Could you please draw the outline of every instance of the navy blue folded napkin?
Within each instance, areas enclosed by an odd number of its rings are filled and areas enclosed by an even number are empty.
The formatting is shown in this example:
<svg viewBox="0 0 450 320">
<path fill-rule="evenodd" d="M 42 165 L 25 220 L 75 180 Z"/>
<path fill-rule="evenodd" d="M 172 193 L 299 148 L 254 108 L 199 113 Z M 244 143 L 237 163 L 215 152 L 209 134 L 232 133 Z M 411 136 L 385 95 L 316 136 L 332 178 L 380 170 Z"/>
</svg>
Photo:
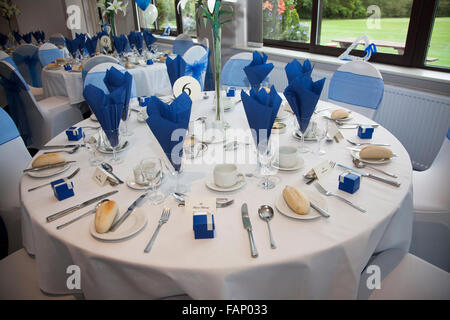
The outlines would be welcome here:
<svg viewBox="0 0 450 320">
<path fill-rule="evenodd" d="M 17 43 L 20 45 L 22 40 L 23 40 L 22 36 L 16 31 L 13 31 L 13 35 Z"/>
<path fill-rule="evenodd" d="M 296 116 L 301 132 L 304 133 L 308 126 L 309 122 L 318 102 L 325 82 L 325 78 L 317 81 L 313 82 L 310 76 L 304 75 L 295 78 L 285 89 L 284 94 L 292 110 Z"/>
<path fill-rule="evenodd" d="M 105 30 L 101 30 L 103 31 L 97 33 L 97 38 L 100 39 L 101 39 L 102 36 L 109 36 L 107 32 Z"/>
<path fill-rule="evenodd" d="M 78 39 L 78 48 L 81 54 L 83 54 L 86 47 L 86 35 L 82 33 L 76 33 L 76 39 Z"/>
<path fill-rule="evenodd" d="M 282 100 L 276 91 L 273 85 L 269 93 L 264 89 L 257 91 L 251 89 L 249 96 L 243 89 L 241 92 L 241 97 L 242 101 L 249 125 L 252 130 L 252 134 L 257 147 L 266 147 L 270 137 L 272 127 L 280 107 Z"/>
<path fill-rule="evenodd" d="M 74 58 L 76 58 L 77 51 L 79 50 L 79 39 L 75 39 L 71 40 L 67 38 L 65 38 L 66 44 L 66 46 L 69 52 L 73 57 Z"/>
<path fill-rule="evenodd" d="M 192 102 L 189 96 L 184 92 L 169 105 L 163 102 L 155 96 L 151 97 L 148 103 L 147 111 L 148 115 L 147 123 L 175 170 L 179 171 L 181 167 L 181 161 L 183 153 L 183 145 L 190 119 Z"/>
<path fill-rule="evenodd" d="M 116 91 L 115 90 L 120 87 L 125 87 L 125 103 L 123 112 L 122 116 L 122 120 L 126 120 L 128 115 L 129 101 L 130 103 L 133 79 L 132 75 L 128 72 L 123 72 L 119 70 L 113 67 L 107 70 L 105 75 L 104 82 L 110 92 Z"/>
<path fill-rule="evenodd" d="M 41 30 L 40 33 L 40 39 L 43 44 L 45 41 L 45 32 Z"/>
<path fill-rule="evenodd" d="M 259 52 L 255 51 L 253 53 L 253 58 L 250 64 L 244 68 L 244 70 L 251 85 L 254 89 L 258 90 L 262 82 L 268 75 L 272 71 L 275 66 L 271 63 L 266 63 L 268 58 L 266 54 L 262 52 L 262 56 Z"/>
<path fill-rule="evenodd" d="M 152 33 L 145 29 L 143 33 L 143 37 L 144 37 L 146 45 L 149 51 L 151 51 L 151 48 L 152 44 L 156 42 L 157 40 L 158 39 L 154 37 Z"/>
<path fill-rule="evenodd" d="M 28 32 L 30 33 L 23 34 L 22 37 L 24 41 L 28 44 L 31 44 L 32 42 L 32 32 Z"/>
<path fill-rule="evenodd" d="M 0 44 L 2 47 L 4 51 L 5 49 L 5 48 L 8 42 L 8 36 L 2 33 L 0 33 Z"/>
<path fill-rule="evenodd" d="M 122 34 L 118 38 L 117 36 L 113 36 L 115 49 L 116 49 L 117 53 L 120 55 L 125 51 L 128 45 L 128 40 L 126 36 Z"/>
<path fill-rule="evenodd" d="M 172 60 L 171 58 L 167 56 L 166 60 L 166 64 L 167 70 L 172 87 L 176 81 L 177 80 L 181 77 L 185 75 L 186 71 L 186 65 L 187 65 L 184 59 L 179 55 L 178 54 L 176 58 Z"/>
<path fill-rule="evenodd" d="M 143 46 L 143 37 L 141 32 L 136 32 L 135 35 L 135 48 L 138 50 L 139 54 L 142 54 Z"/>
<path fill-rule="evenodd" d="M 98 40 L 97 36 L 95 36 L 91 38 L 87 37 L 85 42 L 85 46 L 88 52 L 91 57 L 95 56 L 96 52 L 97 44 Z"/>
<path fill-rule="evenodd" d="M 34 37 L 38 44 L 39 43 L 41 42 L 41 36 L 40 31 L 34 31 L 36 32 L 32 32 L 33 37 Z"/>
<path fill-rule="evenodd" d="M 311 77 L 311 72 L 312 74 L 313 68 L 309 60 L 307 58 L 304 62 L 303 67 L 301 64 L 297 59 L 294 59 L 294 60 L 286 65 L 285 69 L 289 84 L 297 77 L 300 76 L 306 76 Z"/>
<path fill-rule="evenodd" d="M 125 87 L 119 87 L 114 91 L 106 95 L 103 90 L 89 84 L 84 89 L 83 94 L 85 99 L 98 120 L 112 147 L 116 147 L 119 143 L 119 126 L 124 107 L 124 104 L 126 92 Z"/>
</svg>

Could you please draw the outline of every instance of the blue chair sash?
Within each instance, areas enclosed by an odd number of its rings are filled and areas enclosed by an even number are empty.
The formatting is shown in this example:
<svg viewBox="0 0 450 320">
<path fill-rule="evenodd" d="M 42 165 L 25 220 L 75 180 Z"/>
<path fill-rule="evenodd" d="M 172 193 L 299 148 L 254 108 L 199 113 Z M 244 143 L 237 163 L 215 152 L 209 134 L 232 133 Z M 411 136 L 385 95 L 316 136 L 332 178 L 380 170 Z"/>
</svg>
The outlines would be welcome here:
<svg viewBox="0 0 450 320">
<path fill-rule="evenodd" d="M 383 79 L 369 76 L 340 71 L 336 71 L 330 82 L 329 93 L 329 99 L 357 106 L 369 108 L 373 109 L 377 109 L 381 102 L 384 94 L 384 84 Z"/>
<path fill-rule="evenodd" d="M 27 106 L 24 103 L 21 96 L 21 91 L 24 90 L 29 90 L 29 89 L 25 82 L 18 73 L 12 72 L 10 80 L 3 77 L 0 78 L 0 84 L 4 87 L 9 108 L 10 114 L 16 125 L 26 145 L 32 144 L 31 135 L 31 131 L 29 125 L 27 116 L 25 111 Z"/>
<path fill-rule="evenodd" d="M 204 88 L 204 80 L 202 76 L 203 72 L 206 72 L 209 60 L 208 58 L 208 54 L 205 54 L 201 59 L 196 61 L 195 60 L 193 64 L 190 64 L 186 63 L 186 68 L 185 75 L 189 75 L 196 79 L 200 84 L 203 91 Z"/>
<path fill-rule="evenodd" d="M 246 59 L 231 59 L 226 63 L 226 67 L 223 71 L 221 77 L 221 84 L 227 86 L 246 87 L 250 87 L 250 83 L 244 71 L 244 68 L 249 65 L 251 61 Z"/>
<path fill-rule="evenodd" d="M 13 56 L 15 62 L 18 67 L 22 64 L 26 64 L 31 78 L 32 86 L 40 88 L 42 87 L 41 77 L 40 70 L 40 63 L 38 55 L 38 51 L 36 49 L 36 52 L 32 55 L 23 56 L 15 52 Z"/>
<path fill-rule="evenodd" d="M 16 138 L 20 135 L 14 122 L 8 114 L 2 109 L 4 108 L 0 108 L 0 145 L 2 145 Z"/>
<path fill-rule="evenodd" d="M 50 37 L 49 42 L 55 44 L 57 46 L 65 46 L 66 44 L 66 42 L 64 38 L 58 37 Z"/>
<path fill-rule="evenodd" d="M 54 48 L 55 49 L 44 50 L 40 50 L 39 52 L 39 56 L 42 66 L 46 66 L 50 63 L 55 61 L 57 58 L 61 58 L 64 56 L 63 55 L 60 49 Z"/>
</svg>

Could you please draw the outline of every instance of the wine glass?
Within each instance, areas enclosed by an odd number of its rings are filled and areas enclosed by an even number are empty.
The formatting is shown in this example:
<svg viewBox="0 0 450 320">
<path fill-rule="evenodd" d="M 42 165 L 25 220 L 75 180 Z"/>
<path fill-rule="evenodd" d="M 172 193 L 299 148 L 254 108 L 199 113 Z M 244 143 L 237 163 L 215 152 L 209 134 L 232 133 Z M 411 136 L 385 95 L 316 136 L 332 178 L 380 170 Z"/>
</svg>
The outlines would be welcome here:
<svg viewBox="0 0 450 320">
<path fill-rule="evenodd" d="M 306 127 L 302 130 L 301 126 L 300 126 L 297 121 L 298 131 L 302 132 L 301 133 L 301 141 L 299 149 L 300 154 L 301 153 L 306 153 L 310 152 L 310 148 L 305 145 L 304 141 L 305 133 L 306 133 L 308 128 L 305 126 Z M 311 118 L 301 118 L 299 119 L 300 123 L 309 123 Z"/>
<path fill-rule="evenodd" d="M 130 99 L 128 110 L 125 109 L 125 106 L 123 112 L 125 116 L 125 112 L 128 111 L 126 114 L 126 118 L 122 118 L 121 125 L 122 123 L 121 129 L 120 131 L 123 136 L 127 136 L 128 137 L 133 135 L 133 133 L 128 127 L 129 121 L 131 117 L 131 105 L 132 103 Z"/>
<path fill-rule="evenodd" d="M 276 185 L 279 179 L 276 177 L 270 177 L 271 172 L 270 167 L 274 159 L 275 155 L 275 149 L 270 141 L 266 144 L 260 143 L 258 147 L 258 161 L 260 165 L 261 170 L 261 174 L 263 177 L 261 181 L 259 182 L 258 186 L 265 190 L 273 189 Z"/>
<path fill-rule="evenodd" d="M 322 116 L 318 116 L 315 120 L 316 125 L 314 127 L 314 134 L 317 140 L 317 146 L 316 155 L 321 156 L 319 155 L 323 155 L 327 152 L 322 148 L 323 142 L 323 141 L 326 137 L 328 132 L 328 123 L 326 118 Z"/>
<path fill-rule="evenodd" d="M 162 164 L 160 159 L 153 157 L 149 157 L 151 158 L 146 158 L 141 161 L 140 166 L 141 171 L 144 178 L 144 183 L 149 185 L 151 189 L 151 193 L 148 195 L 148 199 L 151 205 L 156 205 L 161 204 L 164 200 L 164 194 L 160 191 L 155 190 L 160 183 L 162 179 Z"/>
<path fill-rule="evenodd" d="M 120 131 L 118 127 L 117 129 L 115 129 L 103 130 L 111 147 L 113 151 L 113 159 L 110 161 L 114 164 L 120 164 L 124 161 L 123 160 L 122 158 L 117 156 L 117 152 L 120 147 L 120 142 L 119 144 L 120 138 Z"/>
<path fill-rule="evenodd" d="M 86 148 L 91 155 L 89 159 L 89 161 L 90 165 L 95 167 L 96 166 L 100 165 L 103 161 L 103 157 L 102 157 L 98 154 L 97 153 L 98 142 L 96 136 L 99 130 L 95 129 L 87 128 L 83 128 L 83 141 Z"/>
</svg>

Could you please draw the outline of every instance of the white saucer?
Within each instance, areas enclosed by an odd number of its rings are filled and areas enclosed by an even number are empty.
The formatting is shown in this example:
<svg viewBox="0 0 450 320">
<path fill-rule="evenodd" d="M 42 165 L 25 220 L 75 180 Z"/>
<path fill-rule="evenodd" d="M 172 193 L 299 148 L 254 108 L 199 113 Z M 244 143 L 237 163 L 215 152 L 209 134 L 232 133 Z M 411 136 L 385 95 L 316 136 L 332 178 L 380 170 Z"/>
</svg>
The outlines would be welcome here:
<svg viewBox="0 0 450 320">
<path fill-rule="evenodd" d="M 205 183 L 208 188 L 214 191 L 221 192 L 229 192 L 237 190 L 241 188 L 245 185 L 246 185 L 246 181 L 245 178 L 241 178 L 243 179 L 241 180 L 234 185 L 228 188 L 225 188 L 217 186 L 214 182 L 212 177 L 210 177 L 210 179 Z"/>
<path fill-rule="evenodd" d="M 48 169 L 42 171 L 28 172 L 26 173 L 30 176 L 34 178 L 45 178 L 49 177 L 54 176 L 63 172 L 67 170 L 71 167 L 71 163 L 69 163 L 64 166 Z"/>
<path fill-rule="evenodd" d="M 296 165 L 292 167 L 287 168 L 283 167 L 280 167 L 277 161 L 276 161 L 272 163 L 272 167 L 281 171 L 295 171 L 299 169 L 303 168 L 304 164 L 304 159 L 300 157 Z"/>
<path fill-rule="evenodd" d="M 101 234 L 96 232 L 95 227 L 95 215 L 92 219 L 90 225 L 90 232 L 92 236 L 96 239 L 106 241 L 114 241 L 123 240 L 128 238 L 136 234 L 142 230 L 146 226 L 147 222 L 147 217 L 143 208 L 136 208 L 130 215 L 116 231 L 103 233 Z M 116 218 L 117 219 L 122 216 L 125 212 L 121 212 Z"/>
<path fill-rule="evenodd" d="M 148 190 L 152 188 L 149 186 L 139 185 L 141 184 L 136 183 L 134 177 L 128 177 L 126 181 L 127 186 L 135 190 Z M 164 178 L 164 173 L 163 175 L 159 182 L 156 184 L 156 188 L 160 186 Z"/>
<path fill-rule="evenodd" d="M 350 151 L 351 155 L 355 158 L 365 163 L 372 164 L 383 164 L 387 163 L 391 161 L 391 159 L 364 159 L 360 158 L 359 151 L 351 150 Z"/>
<path fill-rule="evenodd" d="M 301 140 L 301 135 L 300 137 L 297 133 L 298 130 L 294 130 L 296 131 L 293 131 L 293 137 L 298 140 Z M 317 138 L 315 137 L 305 137 L 304 140 L 307 141 L 317 141 Z"/>
<path fill-rule="evenodd" d="M 121 146 L 116 152 L 119 153 L 127 149 L 130 145 L 130 142 L 129 144 L 128 140 L 123 141 L 123 142 Z M 103 147 L 98 147 L 97 150 L 102 153 L 109 154 L 113 154 L 113 152 L 112 150 L 108 150 Z"/>
<path fill-rule="evenodd" d="M 297 214 L 292 210 L 288 206 L 285 201 L 282 194 L 280 194 L 275 201 L 275 206 L 278 211 L 282 214 L 290 218 L 301 220 L 308 220 L 315 219 L 321 217 L 321 216 L 316 210 L 311 207 L 309 212 L 304 215 Z M 325 210 L 328 210 L 328 207 L 326 199 L 316 191 L 305 190 L 301 190 L 306 196 L 313 201 L 316 205 Z"/>
</svg>

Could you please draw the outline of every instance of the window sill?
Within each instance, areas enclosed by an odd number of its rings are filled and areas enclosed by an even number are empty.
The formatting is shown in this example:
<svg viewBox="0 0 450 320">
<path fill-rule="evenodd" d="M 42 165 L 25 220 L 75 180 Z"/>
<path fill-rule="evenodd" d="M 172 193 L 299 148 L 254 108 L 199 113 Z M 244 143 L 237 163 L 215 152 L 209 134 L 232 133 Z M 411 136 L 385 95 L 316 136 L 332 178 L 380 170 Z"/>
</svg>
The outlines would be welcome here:
<svg viewBox="0 0 450 320">
<path fill-rule="evenodd" d="M 383 74 L 388 74 L 422 80 L 439 82 L 449 84 L 450 82 L 450 73 L 417 68 L 413 68 L 377 63 L 372 64 Z M 274 55 L 286 58 L 308 59 L 312 62 L 333 65 L 338 67 L 348 62 L 339 59 L 336 57 L 305 52 L 272 47 L 262 47 L 260 48 L 244 46 L 237 46 L 233 48 L 235 49 L 249 51 L 255 51 L 253 50 L 261 51 L 269 55 Z"/>
</svg>

